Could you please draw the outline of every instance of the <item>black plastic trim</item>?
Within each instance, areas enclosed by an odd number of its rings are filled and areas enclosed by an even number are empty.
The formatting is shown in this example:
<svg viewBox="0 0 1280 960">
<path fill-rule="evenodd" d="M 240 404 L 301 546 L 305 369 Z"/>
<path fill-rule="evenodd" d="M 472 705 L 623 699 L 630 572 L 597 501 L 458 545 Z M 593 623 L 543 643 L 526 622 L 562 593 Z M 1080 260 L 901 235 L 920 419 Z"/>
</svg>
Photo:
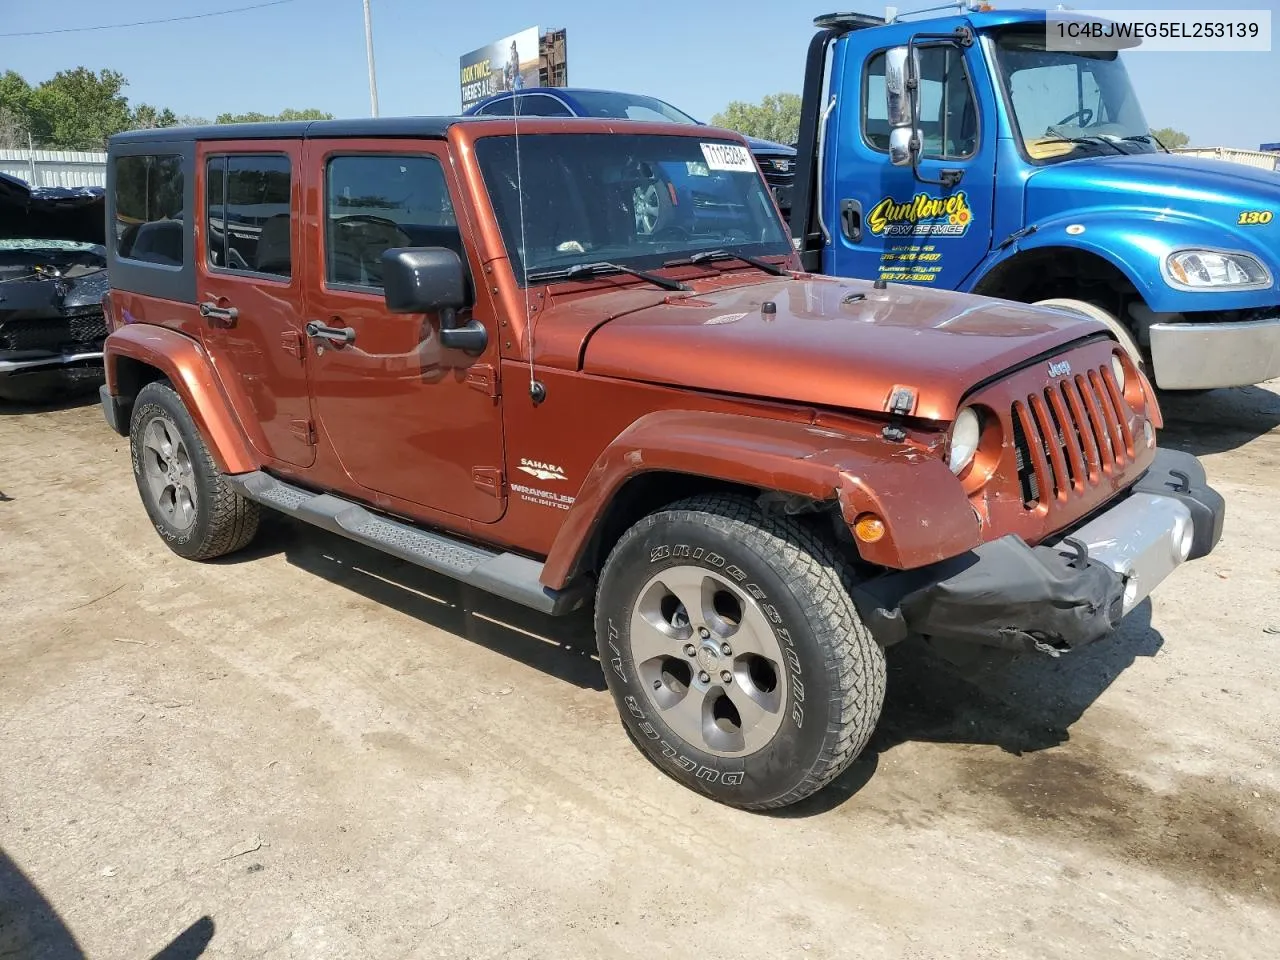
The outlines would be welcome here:
<svg viewBox="0 0 1280 960">
<path fill-rule="evenodd" d="M 100 401 L 104 417 L 109 427 L 120 436 L 128 436 L 132 404 L 127 398 L 115 396 L 110 393 L 107 385 L 103 384 L 99 388 Z"/>
<path fill-rule="evenodd" d="M 1194 526 L 1193 545 L 1187 560 L 1198 559 L 1210 553 L 1221 539 L 1225 517 L 1225 501 L 1222 495 L 1208 485 L 1205 471 L 1199 459 L 1187 452 L 1168 449 L 1159 449 L 1152 464 L 1133 486 L 1132 491 L 1173 497 L 1182 502 L 1190 511 Z"/>
</svg>

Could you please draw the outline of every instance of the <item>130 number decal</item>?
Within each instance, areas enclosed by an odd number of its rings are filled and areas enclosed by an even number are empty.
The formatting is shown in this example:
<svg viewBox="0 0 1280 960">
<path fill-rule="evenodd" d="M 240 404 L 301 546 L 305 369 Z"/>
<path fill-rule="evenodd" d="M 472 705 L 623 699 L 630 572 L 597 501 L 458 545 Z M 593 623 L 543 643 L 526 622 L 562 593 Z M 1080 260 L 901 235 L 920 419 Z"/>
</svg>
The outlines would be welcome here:
<svg viewBox="0 0 1280 960">
<path fill-rule="evenodd" d="M 1261 211 L 1246 211 L 1241 213 L 1237 222 L 1238 225 L 1265 225 L 1271 223 L 1274 215 L 1272 210 L 1263 210 Z"/>
</svg>

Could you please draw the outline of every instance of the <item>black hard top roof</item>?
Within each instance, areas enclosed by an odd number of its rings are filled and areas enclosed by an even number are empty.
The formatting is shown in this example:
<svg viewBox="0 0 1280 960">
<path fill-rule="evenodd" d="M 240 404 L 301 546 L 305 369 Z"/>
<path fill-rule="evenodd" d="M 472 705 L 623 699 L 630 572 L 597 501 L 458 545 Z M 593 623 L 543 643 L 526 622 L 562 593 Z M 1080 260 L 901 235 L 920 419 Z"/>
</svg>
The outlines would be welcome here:
<svg viewBox="0 0 1280 960">
<path fill-rule="evenodd" d="M 441 117 L 380 117 L 376 118 L 224 124 L 184 127 L 168 127 L 128 131 L 112 135 L 110 143 L 119 143 L 262 139 L 291 139 L 365 137 L 442 139 L 453 124 L 464 121 L 484 120 L 481 118 Z"/>
</svg>

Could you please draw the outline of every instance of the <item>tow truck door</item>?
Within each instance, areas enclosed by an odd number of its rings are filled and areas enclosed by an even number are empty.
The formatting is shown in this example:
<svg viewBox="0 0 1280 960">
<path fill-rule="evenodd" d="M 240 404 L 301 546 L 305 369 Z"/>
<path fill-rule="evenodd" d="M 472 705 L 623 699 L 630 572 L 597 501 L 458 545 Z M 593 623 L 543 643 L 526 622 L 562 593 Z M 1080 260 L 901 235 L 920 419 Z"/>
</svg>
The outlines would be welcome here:
<svg viewBox="0 0 1280 960">
<path fill-rule="evenodd" d="M 889 132 L 884 85 L 886 50 L 905 45 L 918 33 L 947 34 L 965 23 L 959 18 L 884 26 L 851 33 L 840 41 L 832 63 L 836 107 L 828 123 L 823 176 L 823 217 L 831 238 L 823 270 L 836 275 L 957 288 L 991 249 L 996 147 L 995 102 L 978 42 L 964 48 L 954 43 L 922 39 L 916 43 L 920 62 L 919 117 L 924 142 L 917 176 L 910 166 L 891 166 L 888 153 Z M 943 180 L 945 171 L 958 171 L 960 182 L 950 187 L 933 181 Z"/>
</svg>

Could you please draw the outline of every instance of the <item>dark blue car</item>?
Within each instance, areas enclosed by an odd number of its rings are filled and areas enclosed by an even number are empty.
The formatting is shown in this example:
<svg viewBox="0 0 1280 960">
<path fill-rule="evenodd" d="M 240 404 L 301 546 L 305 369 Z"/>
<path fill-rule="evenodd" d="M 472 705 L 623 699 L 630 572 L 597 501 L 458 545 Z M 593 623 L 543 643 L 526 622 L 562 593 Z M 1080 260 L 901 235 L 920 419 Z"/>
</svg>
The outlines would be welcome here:
<svg viewBox="0 0 1280 960">
<path fill-rule="evenodd" d="M 575 88 L 533 87 L 514 92 L 504 92 L 486 98 L 465 111 L 465 115 L 494 116 L 512 116 L 519 99 L 519 116 L 609 118 L 706 125 L 658 98 L 621 92 Z M 659 229 L 678 212 L 679 196 L 694 185 L 701 187 L 712 186 L 705 181 L 692 181 L 688 174 L 664 170 L 664 177 L 671 186 L 665 192 L 656 182 L 636 197 L 637 228 L 646 233 Z M 747 141 L 785 217 L 789 213 L 797 152 L 790 146 L 747 136 Z M 701 199 L 712 208 L 699 203 L 699 210 L 708 211 L 715 206 L 715 197 L 704 195 Z M 696 209 L 691 202 L 684 210 Z"/>
</svg>

